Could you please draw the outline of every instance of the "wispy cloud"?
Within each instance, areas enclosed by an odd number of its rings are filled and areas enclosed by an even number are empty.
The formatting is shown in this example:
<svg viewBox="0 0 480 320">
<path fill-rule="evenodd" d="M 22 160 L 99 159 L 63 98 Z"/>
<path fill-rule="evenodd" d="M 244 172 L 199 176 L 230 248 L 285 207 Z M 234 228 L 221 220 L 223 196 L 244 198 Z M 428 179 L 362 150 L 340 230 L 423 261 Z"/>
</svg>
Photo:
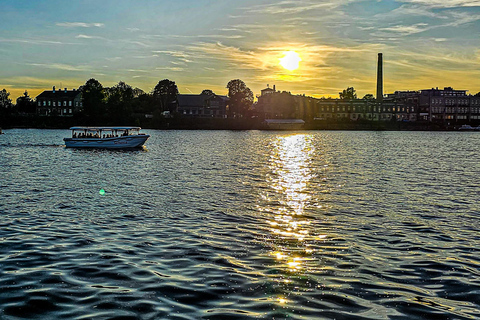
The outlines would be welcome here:
<svg viewBox="0 0 480 320">
<path fill-rule="evenodd" d="M 451 12 L 451 18 L 452 16 L 451 22 L 450 22 L 445 26 L 457 27 L 462 25 L 480 20 L 480 14 L 474 14 L 467 12 Z"/>
<path fill-rule="evenodd" d="M 412 4 L 404 4 L 397 8 L 391 11 L 386 13 L 384 12 L 380 14 L 376 14 L 374 17 L 377 19 L 387 20 L 394 19 L 403 19 L 407 17 L 412 17 L 421 16 L 433 18 L 447 18 L 441 13 L 432 11 L 432 8 L 421 5 L 416 4 Z"/>
<path fill-rule="evenodd" d="M 105 38 L 98 36 L 93 36 L 82 34 L 80 34 L 75 37 L 75 38 L 80 39 L 103 39 L 101 40 L 105 39 Z"/>
<path fill-rule="evenodd" d="M 153 51 L 153 53 L 157 53 L 166 54 L 176 57 L 185 58 L 189 58 L 187 57 L 191 56 L 184 51 L 180 51 L 166 50 L 155 50 L 157 51 Z"/>
<path fill-rule="evenodd" d="M 122 60 L 123 58 L 118 56 L 116 57 L 110 57 L 104 58 L 107 60 L 112 62 Z"/>
<path fill-rule="evenodd" d="M 397 33 L 404 35 L 409 35 L 423 32 L 430 29 L 430 27 L 428 27 L 428 24 L 422 23 L 417 23 L 419 24 L 409 25 L 398 25 L 389 27 L 381 28 L 379 30 L 386 31 Z"/>
<path fill-rule="evenodd" d="M 51 89 L 51 85 L 53 81 L 59 81 L 46 78 L 33 77 L 27 76 L 16 76 L 18 77 L 13 77 L 8 79 L 0 79 L 3 83 L 3 80 L 9 85 L 18 87 L 35 88 L 46 88 L 50 87 Z"/>
<path fill-rule="evenodd" d="M 22 43 L 26 44 L 45 45 L 61 45 L 66 44 L 66 43 L 59 41 L 44 40 L 34 39 L 10 39 L 0 38 L 0 42 Z"/>
<path fill-rule="evenodd" d="M 321 1 L 295 0 L 285 0 L 277 3 L 269 4 L 264 4 L 255 6 L 251 8 L 247 8 L 246 11 L 250 13 L 273 14 L 273 15 L 280 14 L 299 14 L 313 10 L 320 9 L 333 9 L 345 4 L 354 1 L 348 0 L 333 0 Z"/>
<path fill-rule="evenodd" d="M 97 27 L 102 27 L 105 25 L 102 23 L 94 23 L 76 22 L 60 22 L 55 24 L 57 25 L 55 26 L 71 28 L 76 28 L 80 27 L 84 28 Z"/>
<path fill-rule="evenodd" d="M 409 3 L 419 4 L 430 7 L 441 8 L 467 7 L 480 7 L 480 1 L 478 0 L 398 0 L 398 2 Z"/>
<path fill-rule="evenodd" d="M 53 64 L 37 63 L 29 63 L 28 65 L 45 68 L 69 71 L 87 71 L 91 70 L 91 68 L 87 66 L 75 66 L 67 64 L 51 63 Z"/>
<path fill-rule="evenodd" d="M 179 72 L 184 71 L 184 68 L 176 67 L 158 67 L 154 69 L 157 70 L 163 70 Z"/>
<path fill-rule="evenodd" d="M 262 59 L 258 53 L 250 50 L 243 50 L 237 47 L 224 45 L 220 42 L 214 43 L 210 43 L 202 42 L 189 46 L 187 50 L 196 52 L 195 56 L 205 59 L 216 59 L 225 61 L 234 64 L 239 68 L 263 70 L 267 67 L 268 63 L 267 59 Z"/>
</svg>

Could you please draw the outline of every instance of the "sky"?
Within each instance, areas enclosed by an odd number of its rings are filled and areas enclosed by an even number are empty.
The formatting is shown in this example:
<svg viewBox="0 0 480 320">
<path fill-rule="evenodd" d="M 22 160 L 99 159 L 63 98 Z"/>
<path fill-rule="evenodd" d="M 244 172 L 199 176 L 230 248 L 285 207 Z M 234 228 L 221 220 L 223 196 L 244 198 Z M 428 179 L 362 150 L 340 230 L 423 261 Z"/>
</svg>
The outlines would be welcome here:
<svg viewBox="0 0 480 320">
<path fill-rule="evenodd" d="M 377 54 L 383 52 L 384 68 L 384 94 L 400 90 L 417 90 L 448 86 L 474 94 L 480 91 L 480 0 L 283 0 L 278 1 L 262 0 L 68 0 L 0 0 L 0 90 L 5 88 L 14 100 L 26 90 L 33 97 L 53 87 L 77 88 L 91 78 L 95 78 L 106 88 L 122 81 L 149 93 L 163 78 L 175 81 L 181 94 L 198 94 L 206 88 L 218 94 L 227 94 L 226 84 L 233 79 L 241 79 L 257 96 L 265 87 L 276 85 L 277 90 L 317 97 L 338 97 L 338 93 L 348 87 L 354 87 L 360 97 L 369 93 L 376 95 Z M 289 71 L 279 64 L 286 51 L 295 51 L 301 59 L 298 69 Z"/>
</svg>

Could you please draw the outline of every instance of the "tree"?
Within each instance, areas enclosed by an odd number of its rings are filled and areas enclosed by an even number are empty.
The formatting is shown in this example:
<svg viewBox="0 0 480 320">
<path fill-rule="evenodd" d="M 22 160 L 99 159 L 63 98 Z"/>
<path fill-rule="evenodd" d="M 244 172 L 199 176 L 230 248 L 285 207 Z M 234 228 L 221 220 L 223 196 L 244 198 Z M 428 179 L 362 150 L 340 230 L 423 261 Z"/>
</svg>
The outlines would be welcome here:
<svg viewBox="0 0 480 320">
<path fill-rule="evenodd" d="M 480 92 L 478 92 L 478 93 L 473 96 L 477 97 L 480 97 Z"/>
<path fill-rule="evenodd" d="M 168 111 L 173 112 L 176 106 L 177 101 L 178 89 L 174 81 L 172 81 L 165 79 L 158 82 L 153 91 L 153 95 L 160 104 L 161 111 Z"/>
<path fill-rule="evenodd" d="M 111 120 L 116 124 L 120 124 L 123 122 L 128 121 L 132 113 L 132 107 L 133 101 L 135 97 L 135 90 L 129 85 L 122 81 L 120 81 L 117 85 L 106 89 L 107 103 L 107 112 Z"/>
<path fill-rule="evenodd" d="M 84 110 L 85 115 L 89 117 L 98 118 L 105 116 L 106 109 L 105 104 L 106 98 L 104 89 L 101 83 L 95 79 L 91 78 L 86 82 L 84 86 L 80 87 L 80 91 L 82 92 L 82 99 Z"/>
<path fill-rule="evenodd" d="M 352 87 L 347 87 L 349 88 L 342 90 L 344 91 L 339 93 L 340 99 L 348 100 L 357 99 L 356 90 Z"/>
<path fill-rule="evenodd" d="M 375 100 L 375 98 L 373 94 L 367 94 L 361 99 L 366 100 Z"/>
<path fill-rule="evenodd" d="M 18 97 L 16 101 L 16 108 L 18 112 L 25 113 L 35 113 L 36 109 L 36 106 L 33 100 L 29 96 L 27 91 L 25 91 L 23 96 Z"/>
<path fill-rule="evenodd" d="M 134 113 L 153 114 L 156 104 L 155 98 L 150 94 L 144 93 L 134 98 L 132 109 Z"/>
<path fill-rule="evenodd" d="M 10 94 L 10 93 L 5 90 L 7 89 L 2 89 L 4 90 L 0 91 L 0 108 L 4 109 L 8 109 L 12 107 L 12 100 L 9 98 Z"/>
<path fill-rule="evenodd" d="M 213 91 L 208 89 L 206 89 L 202 91 L 201 94 L 202 95 L 213 96 L 215 95 Z"/>
<path fill-rule="evenodd" d="M 253 104 L 254 98 L 253 93 L 246 85 L 243 81 L 239 79 L 229 81 L 227 85 L 228 91 L 229 89 L 228 95 L 230 99 L 229 110 L 230 116 L 236 117 L 237 115 L 241 116 L 245 116 L 247 112 Z"/>
</svg>

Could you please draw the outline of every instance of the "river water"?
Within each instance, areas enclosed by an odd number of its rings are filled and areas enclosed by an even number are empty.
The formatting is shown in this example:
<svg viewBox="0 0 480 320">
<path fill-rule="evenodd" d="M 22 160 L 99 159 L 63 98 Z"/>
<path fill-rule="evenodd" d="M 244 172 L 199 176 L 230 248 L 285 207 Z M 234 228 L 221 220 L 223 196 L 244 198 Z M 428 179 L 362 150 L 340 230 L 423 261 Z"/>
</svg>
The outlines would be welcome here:
<svg viewBox="0 0 480 320">
<path fill-rule="evenodd" d="M 479 202 L 480 188 L 478 152 L 480 134 L 473 132 L 352 132 L 328 131 L 294 132 L 168 131 L 144 130 L 151 135 L 144 150 L 122 151 L 65 149 L 62 139 L 70 134 L 68 130 L 39 130 L 13 129 L 0 137 L 0 319 L 480 319 L 480 252 Z"/>
</svg>

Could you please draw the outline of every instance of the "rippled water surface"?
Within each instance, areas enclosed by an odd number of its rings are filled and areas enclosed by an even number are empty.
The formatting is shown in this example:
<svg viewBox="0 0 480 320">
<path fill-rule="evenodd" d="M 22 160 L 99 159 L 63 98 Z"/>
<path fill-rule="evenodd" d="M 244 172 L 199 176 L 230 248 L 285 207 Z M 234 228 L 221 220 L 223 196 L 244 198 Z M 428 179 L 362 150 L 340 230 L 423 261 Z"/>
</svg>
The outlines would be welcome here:
<svg viewBox="0 0 480 320">
<path fill-rule="evenodd" d="M 62 143 L 69 130 L 25 130 L 13 129 L 0 137 L 0 319 L 480 319 L 480 252 L 479 201 L 480 189 L 479 132 L 313 132 L 145 131 L 152 135 L 145 150 L 123 151 L 65 149 Z"/>
</svg>

